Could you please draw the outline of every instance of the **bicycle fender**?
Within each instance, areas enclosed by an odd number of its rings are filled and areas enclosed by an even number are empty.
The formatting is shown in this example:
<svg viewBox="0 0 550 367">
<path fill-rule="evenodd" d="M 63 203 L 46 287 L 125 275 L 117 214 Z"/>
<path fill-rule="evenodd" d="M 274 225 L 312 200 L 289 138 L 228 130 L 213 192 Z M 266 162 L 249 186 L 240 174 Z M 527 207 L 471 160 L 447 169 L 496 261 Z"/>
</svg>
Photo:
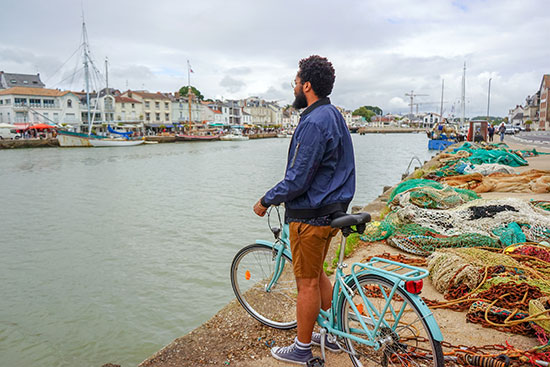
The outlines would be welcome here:
<svg viewBox="0 0 550 367">
<path fill-rule="evenodd" d="M 439 326 L 436 321 L 432 310 L 430 310 L 421 297 L 417 295 L 409 293 L 410 297 L 415 301 L 416 305 L 419 309 L 421 311 L 422 315 L 426 315 L 424 318 L 427 324 L 432 333 L 434 340 L 441 342 L 444 340 Z M 399 286 L 404 290 L 404 287 L 400 284 Z"/>
<path fill-rule="evenodd" d="M 265 245 L 273 248 L 276 245 L 273 242 L 265 240 L 256 240 L 255 243 L 258 244 Z M 290 251 L 285 248 L 283 251 L 283 254 L 287 255 L 291 260 L 292 258 L 292 256 Z"/>
</svg>

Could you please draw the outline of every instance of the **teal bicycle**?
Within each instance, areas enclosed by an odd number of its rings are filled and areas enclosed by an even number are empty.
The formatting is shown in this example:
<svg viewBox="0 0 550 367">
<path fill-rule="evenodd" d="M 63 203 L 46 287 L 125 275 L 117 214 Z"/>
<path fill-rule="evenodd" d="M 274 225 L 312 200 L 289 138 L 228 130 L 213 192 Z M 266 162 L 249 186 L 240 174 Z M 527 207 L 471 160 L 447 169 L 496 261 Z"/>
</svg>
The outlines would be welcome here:
<svg viewBox="0 0 550 367">
<path fill-rule="evenodd" d="M 331 308 L 327 311 L 321 310 L 317 321 L 320 327 L 322 357 L 325 358 L 325 339 L 339 345 L 340 349 L 348 354 L 355 367 L 374 363 L 385 366 L 444 366 L 444 360 L 441 344 L 443 337 L 432 313 L 419 295 L 422 288 L 422 279 L 428 275 L 428 270 L 376 257 L 365 263 L 354 263 L 350 268 L 349 274 L 345 275 L 344 251 L 341 250 L 335 274 L 335 281 Z M 289 329 L 296 326 L 295 311 L 297 292 L 294 278 L 287 225 L 282 226 L 280 214 L 277 208 L 279 226 L 271 226 L 268 212 L 268 223 L 275 238 L 274 242 L 261 240 L 240 250 L 234 258 L 231 267 L 231 283 L 237 299 L 250 315 L 265 325 L 280 329 Z M 345 245 L 346 238 L 352 233 L 363 233 L 370 218 L 368 212 L 352 215 L 342 215 L 331 222 L 332 227 L 341 229 L 342 234 L 341 249 Z"/>
</svg>

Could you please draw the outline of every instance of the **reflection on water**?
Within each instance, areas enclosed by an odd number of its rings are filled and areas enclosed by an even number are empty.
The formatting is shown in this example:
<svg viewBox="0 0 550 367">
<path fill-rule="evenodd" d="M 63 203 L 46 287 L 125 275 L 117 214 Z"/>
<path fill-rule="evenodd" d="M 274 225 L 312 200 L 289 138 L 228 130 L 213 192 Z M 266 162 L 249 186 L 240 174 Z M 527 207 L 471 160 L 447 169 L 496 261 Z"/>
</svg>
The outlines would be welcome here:
<svg viewBox="0 0 550 367">
<path fill-rule="evenodd" d="M 252 205 L 270 187 L 282 178 L 290 139 L 268 139 L 237 142 L 162 144 L 123 148 L 88 149 L 84 148 L 65 149 L 55 148 L 0 151 L 0 181 L 5 191 L 0 208 L 0 294 L 0 352 L 3 366 L 98 366 L 108 362 L 135 365 L 165 345 L 201 324 L 233 298 L 229 277 L 230 260 L 240 248 L 258 238 L 270 238 L 265 219 L 253 216 Z M 425 161 L 429 156 L 424 134 L 354 136 L 357 168 L 357 192 L 353 205 L 365 204 L 380 194 L 383 186 L 397 183 L 413 154 Z"/>
</svg>

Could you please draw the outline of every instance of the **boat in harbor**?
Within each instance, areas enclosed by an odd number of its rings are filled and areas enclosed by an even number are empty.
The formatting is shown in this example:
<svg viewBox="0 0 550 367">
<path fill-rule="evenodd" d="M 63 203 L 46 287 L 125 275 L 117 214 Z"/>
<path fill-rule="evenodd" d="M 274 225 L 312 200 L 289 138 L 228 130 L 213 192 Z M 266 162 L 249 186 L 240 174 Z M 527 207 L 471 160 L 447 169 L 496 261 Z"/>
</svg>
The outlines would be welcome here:
<svg viewBox="0 0 550 367">
<path fill-rule="evenodd" d="M 219 139 L 223 141 L 242 141 L 249 140 L 249 137 L 244 135 L 241 133 L 240 133 L 234 132 L 236 133 L 231 133 L 220 136 L 220 138 Z"/>
<path fill-rule="evenodd" d="M 205 135 L 185 134 L 177 134 L 175 135 L 176 141 L 211 141 L 220 140 L 220 135 Z"/>
<path fill-rule="evenodd" d="M 144 139 L 131 139 L 108 137 L 100 136 L 93 134 L 77 133 L 59 129 L 57 132 L 57 137 L 60 147 L 109 147 L 132 146 L 144 144 Z"/>
<path fill-rule="evenodd" d="M 242 141 L 249 140 L 249 137 L 243 134 L 241 126 L 233 126 L 233 129 L 229 132 L 231 133 L 225 134 L 220 136 L 220 140 L 225 141 Z"/>
<path fill-rule="evenodd" d="M 96 114 L 91 112 L 89 79 L 90 81 L 89 69 L 90 65 L 95 70 L 97 70 L 90 56 L 90 52 L 88 44 L 85 21 L 83 19 L 82 26 L 82 38 L 84 72 L 86 85 L 86 97 L 88 129 L 88 133 L 81 133 L 65 130 L 61 128 L 57 130 L 57 139 L 61 147 L 116 147 L 140 145 L 144 143 L 144 139 L 135 139 L 131 137 L 132 132 L 119 132 L 108 126 L 108 130 L 111 136 L 101 136 L 93 133 L 92 129 L 93 121 L 92 115 Z M 96 93 L 96 106 L 100 94 Z M 108 84 L 105 91 L 109 92 Z M 106 76 L 107 74 L 107 61 L 106 63 Z"/>
</svg>

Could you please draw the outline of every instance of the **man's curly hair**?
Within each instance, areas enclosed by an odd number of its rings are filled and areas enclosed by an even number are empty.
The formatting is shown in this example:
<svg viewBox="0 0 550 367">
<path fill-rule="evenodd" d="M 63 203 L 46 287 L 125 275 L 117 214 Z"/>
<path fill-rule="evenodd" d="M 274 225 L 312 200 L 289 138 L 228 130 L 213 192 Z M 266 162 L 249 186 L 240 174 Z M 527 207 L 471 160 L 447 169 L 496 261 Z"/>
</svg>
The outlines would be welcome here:
<svg viewBox="0 0 550 367">
<path fill-rule="evenodd" d="M 312 55 L 299 61 L 299 67 L 298 76 L 303 83 L 310 81 L 313 90 L 318 97 L 321 98 L 328 96 L 332 91 L 335 79 L 335 71 L 331 62 L 329 62 L 327 58 L 316 55 Z"/>
</svg>

